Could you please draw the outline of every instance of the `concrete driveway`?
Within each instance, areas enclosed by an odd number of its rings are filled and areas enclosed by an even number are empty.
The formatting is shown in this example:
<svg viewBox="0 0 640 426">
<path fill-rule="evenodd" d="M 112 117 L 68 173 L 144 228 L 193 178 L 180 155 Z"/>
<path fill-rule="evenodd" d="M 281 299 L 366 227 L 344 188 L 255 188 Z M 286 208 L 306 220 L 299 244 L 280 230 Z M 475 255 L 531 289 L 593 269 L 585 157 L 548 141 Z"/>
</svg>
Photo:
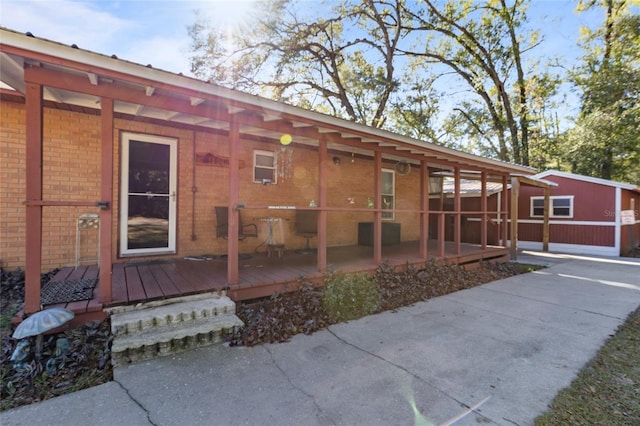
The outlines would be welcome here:
<svg viewBox="0 0 640 426">
<path fill-rule="evenodd" d="M 337 325 L 309 336 L 299 335 L 287 343 L 245 348 L 211 347 L 116 369 L 115 382 L 0 414 L 1 425 L 178 425 L 381 425 L 446 424 L 475 425 L 484 423 L 502 425 L 529 425 L 541 413 L 559 390 L 569 384 L 581 368 L 634 309 L 640 305 L 640 259 L 609 259 L 563 256 L 544 257 L 526 252 L 518 260 L 550 264 L 548 269 L 498 281 L 404 308 Z"/>
</svg>

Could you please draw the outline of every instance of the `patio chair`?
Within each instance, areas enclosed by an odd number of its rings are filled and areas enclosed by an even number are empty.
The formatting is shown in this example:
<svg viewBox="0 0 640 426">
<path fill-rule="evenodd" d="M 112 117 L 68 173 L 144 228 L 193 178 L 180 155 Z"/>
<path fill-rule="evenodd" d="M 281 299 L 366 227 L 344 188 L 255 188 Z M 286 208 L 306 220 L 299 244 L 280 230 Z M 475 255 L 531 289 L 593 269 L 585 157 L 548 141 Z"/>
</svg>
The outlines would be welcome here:
<svg viewBox="0 0 640 426">
<path fill-rule="evenodd" d="M 295 229 L 296 235 L 306 238 L 306 243 L 305 248 L 296 250 L 297 253 L 306 254 L 313 254 L 317 250 L 310 247 L 310 238 L 317 237 L 318 232 L 317 225 L 317 211 L 307 210 L 296 210 L 296 220 Z"/>
<path fill-rule="evenodd" d="M 216 206 L 215 210 L 217 222 L 216 231 L 216 237 L 227 239 L 228 237 L 228 206 Z M 238 216 L 239 228 L 239 239 L 241 240 L 250 237 L 258 237 L 258 232 L 257 225 L 252 223 L 244 225 L 242 221 L 242 216 L 239 212 Z"/>
</svg>

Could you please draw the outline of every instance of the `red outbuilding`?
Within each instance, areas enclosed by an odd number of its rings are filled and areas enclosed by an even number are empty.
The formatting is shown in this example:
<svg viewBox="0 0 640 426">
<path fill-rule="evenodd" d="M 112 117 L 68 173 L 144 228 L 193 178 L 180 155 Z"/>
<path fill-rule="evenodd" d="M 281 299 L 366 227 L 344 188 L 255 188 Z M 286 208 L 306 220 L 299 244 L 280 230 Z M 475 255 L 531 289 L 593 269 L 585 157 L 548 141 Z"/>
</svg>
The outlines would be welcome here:
<svg viewBox="0 0 640 426">
<path fill-rule="evenodd" d="M 640 186 L 552 170 L 536 174 L 535 179 L 541 179 L 558 184 L 550 188 L 549 233 L 549 250 L 575 254 L 614 256 L 624 256 L 632 254 L 633 246 L 637 248 L 640 240 Z M 542 248 L 544 200 L 542 188 L 524 187 L 520 189 L 518 204 L 518 248 L 538 250 Z"/>
</svg>

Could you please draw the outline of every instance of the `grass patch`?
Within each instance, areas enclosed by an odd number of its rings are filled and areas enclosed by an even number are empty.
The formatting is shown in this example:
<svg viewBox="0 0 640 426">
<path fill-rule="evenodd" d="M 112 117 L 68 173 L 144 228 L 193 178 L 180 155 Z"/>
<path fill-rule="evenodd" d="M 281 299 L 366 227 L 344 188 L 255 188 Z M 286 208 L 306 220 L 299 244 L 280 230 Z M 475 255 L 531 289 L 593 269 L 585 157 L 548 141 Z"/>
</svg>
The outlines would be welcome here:
<svg viewBox="0 0 640 426">
<path fill-rule="evenodd" d="M 639 306 L 607 341 L 597 354 L 582 370 L 570 386 L 560 391 L 551 404 L 548 412 L 538 417 L 534 423 L 539 426 L 567 424 L 574 425 L 640 425 L 640 308 Z"/>
</svg>

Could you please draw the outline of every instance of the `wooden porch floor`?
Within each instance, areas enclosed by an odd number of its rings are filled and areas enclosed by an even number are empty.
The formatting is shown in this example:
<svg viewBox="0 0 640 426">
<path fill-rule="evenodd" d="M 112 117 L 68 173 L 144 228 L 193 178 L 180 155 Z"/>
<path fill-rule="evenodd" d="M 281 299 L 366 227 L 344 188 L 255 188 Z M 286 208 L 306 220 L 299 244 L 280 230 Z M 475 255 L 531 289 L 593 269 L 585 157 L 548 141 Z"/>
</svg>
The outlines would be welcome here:
<svg viewBox="0 0 640 426">
<path fill-rule="evenodd" d="M 210 260 L 201 261 L 177 259 L 119 263 L 113 265 L 112 286 L 112 302 L 108 306 L 128 305 L 146 301 L 163 299 L 206 292 L 226 290 L 228 296 L 237 301 L 269 296 L 275 292 L 291 291 L 297 289 L 300 277 L 304 276 L 306 280 L 320 281 L 324 275 L 317 271 L 315 254 L 302 254 L 287 250 L 283 258 L 274 257 L 268 258 L 265 253 L 256 253 L 239 259 L 239 283 L 230 287 L 227 283 L 227 262 L 223 256 L 217 256 Z M 328 247 L 327 254 L 328 269 L 332 271 L 349 272 L 372 272 L 378 267 L 373 262 L 373 248 L 365 246 Z M 460 255 L 455 255 L 453 243 L 446 242 L 445 263 L 472 264 L 482 260 L 506 259 L 508 248 L 489 246 L 483 251 L 479 245 L 462 244 Z M 394 265 L 421 264 L 425 261 L 418 258 L 418 242 L 405 242 L 398 245 L 383 246 L 383 259 Z M 64 268 L 52 279 L 56 281 L 69 279 L 94 278 L 98 276 L 97 265 Z M 74 311 L 77 315 L 102 313 L 103 306 L 98 302 L 99 282 L 93 300 L 55 305 Z M 430 241 L 430 258 L 439 259 L 435 241 Z"/>
</svg>

